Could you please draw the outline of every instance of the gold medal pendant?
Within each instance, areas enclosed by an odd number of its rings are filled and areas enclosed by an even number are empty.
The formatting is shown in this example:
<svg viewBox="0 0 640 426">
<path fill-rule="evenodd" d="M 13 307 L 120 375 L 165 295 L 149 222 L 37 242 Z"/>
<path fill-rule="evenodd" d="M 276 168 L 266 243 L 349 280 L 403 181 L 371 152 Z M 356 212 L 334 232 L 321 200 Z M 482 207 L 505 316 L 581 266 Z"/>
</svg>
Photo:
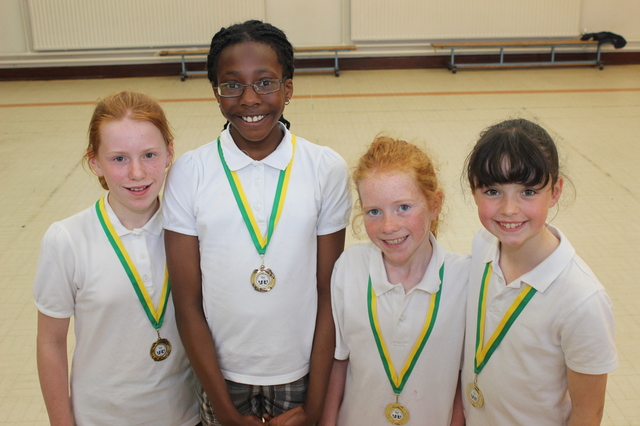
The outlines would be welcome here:
<svg viewBox="0 0 640 426">
<path fill-rule="evenodd" d="M 168 271 L 165 264 L 165 272 L 161 295 L 157 307 L 154 307 L 153 303 L 138 271 L 111 222 L 107 213 L 105 205 L 106 196 L 97 201 L 95 205 L 96 213 L 105 234 L 118 258 L 119 258 L 124 270 L 129 278 L 141 304 L 151 324 L 157 330 L 158 340 L 152 344 L 150 351 L 151 358 L 155 361 L 161 361 L 166 359 L 170 355 L 171 349 L 171 345 L 169 341 L 160 337 L 159 330 L 162 326 L 170 294 L 170 285 Z"/>
<path fill-rule="evenodd" d="M 155 361 L 162 361 L 168 358 L 171 352 L 171 346 L 170 342 L 166 339 L 160 337 L 158 330 L 158 340 L 152 344 L 150 351 L 151 358 Z"/>
<path fill-rule="evenodd" d="M 409 413 L 407 409 L 402 405 L 397 402 L 395 403 L 389 404 L 386 408 L 385 412 L 387 420 L 392 424 L 397 425 L 405 425 L 409 420 Z"/>
<path fill-rule="evenodd" d="M 260 268 L 254 270 L 250 278 L 251 283 L 254 289 L 259 292 L 270 292 L 276 284 L 276 278 L 273 272 L 264 266 L 264 256 L 282 213 L 284 205 L 296 147 L 296 137 L 291 134 L 292 155 L 287 167 L 280 171 L 271 213 L 266 232 L 264 236 L 252 211 L 237 172 L 230 170 L 225 160 L 220 137 L 217 140 L 218 153 L 226 176 L 242 217 L 256 249 L 263 260 Z"/>
<path fill-rule="evenodd" d="M 259 292 L 267 292 L 271 291 L 274 287 L 276 283 L 276 278 L 274 274 L 271 270 L 272 269 L 266 268 L 263 263 L 258 269 L 254 269 L 253 273 L 251 275 L 251 283 L 254 289 Z"/>
<path fill-rule="evenodd" d="M 484 404 L 484 398 L 481 390 L 477 385 L 477 374 L 473 383 L 469 383 L 466 388 L 466 392 L 468 400 L 473 407 L 478 408 L 482 407 Z"/>
<path fill-rule="evenodd" d="M 369 319 L 373 336 L 385 371 L 395 395 L 395 402 L 386 406 L 385 413 L 387 420 L 394 425 L 404 425 L 409 422 L 410 416 L 406 407 L 399 403 L 399 397 L 413 370 L 421 353 L 429 338 L 437 316 L 444 273 L 444 263 L 439 269 L 440 285 L 437 292 L 431 296 L 429 306 L 424 325 L 402 370 L 396 369 L 387 347 L 380 325 L 377 310 L 377 296 L 372 284 L 371 276 L 369 276 L 368 283 L 367 300 Z M 399 376 L 396 371 L 402 372 Z"/>
</svg>

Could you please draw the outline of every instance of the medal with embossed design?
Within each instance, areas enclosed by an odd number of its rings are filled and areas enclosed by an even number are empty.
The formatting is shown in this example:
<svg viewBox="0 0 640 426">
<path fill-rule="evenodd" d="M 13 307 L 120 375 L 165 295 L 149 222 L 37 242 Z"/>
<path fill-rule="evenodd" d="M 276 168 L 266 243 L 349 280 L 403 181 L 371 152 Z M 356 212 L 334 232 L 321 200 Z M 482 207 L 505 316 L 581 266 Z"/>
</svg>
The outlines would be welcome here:
<svg viewBox="0 0 640 426">
<path fill-rule="evenodd" d="M 272 270 L 264 266 L 264 258 L 269 242 L 282 213 L 292 167 L 296 145 L 296 137 L 292 134 L 292 155 L 289 163 L 285 169 L 280 172 L 272 209 L 267 229 L 267 233 L 263 236 L 249 204 L 238 175 L 236 171 L 231 171 L 225 161 L 220 139 L 218 138 L 217 143 L 219 156 L 235 199 L 255 247 L 262 260 L 261 266 L 253 271 L 250 277 L 250 281 L 254 289 L 259 292 L 268 292 L 272 290 L 276 283 L 276 277 Z"/>
<path fill-rule="evenodd" d="M 396 402 L 388 405 L 385 410 L 385 414 L 387 419 L 391 424 L 398 425 L 402 425 L 406 424 L 409 420 L 409 413 L 407 409 L 402 405 L 398 403 L 398 394 L 396 394 Z"/>
<path fill-rule="evenodd" d="M 276 283 L 276 278 L 274 274 L 270 268 L 266 268 L 263 263 L 258 269 L 254 269 L 253 273 L 251 275 L 251 282 L 253 287 L 256 291 L 263 292 L 267 292 L 271 291 L 274 287 Z"/>
<path fill-rule="evenodd" d="M 105 196 L 98 201 L 95 205 L 96 212 L 100 223 L 105 233 L 124 269 L 152 326 L 156 329 L 158 337 L 157 341 L 152 344 L 150 351 L 151 358 L 155 361 L 163 361 L 171 354 L 171 345 L 168 340 L 160 337 L 159 330 L 162 326 L 171 289 L 167 268 L 165 267 L 165 273 L 161 296 L 157 308 L 154 306 L 149 294 L 137 269 L 130 257 L 108 216 L 105 206 Z"/>
<path fill-rule="evenodd" d="M 162 361 L 168 358 L 171 352 L 172 348 L 170 342 L 166 339 L 160 337 L 159 330 L 157 330 L 158 336 L 158 340 L 152 344 L 150 351 L 151 358 L 155 361 Z"/>
<path fill-rule="evenodd" d="M 479 408 L 484 405 L 484 398 L 482 392 L 477 384 L 477 375 L 476 373 L 474 383 L 469 383 L 466 388 L 466 392 L 468 400 L 473 407 Z"/>
<path fill-rule="evenodd" d="M 371 277 L 369 277 L 368 284 L 367 301 L 369 318 L 373 336 L 377 346 L 382 363 L 396 398 L 395 403 L 388 404 L 385 410 L 385 416 L 390 423 L 396 425 L 405 425 L 409 420 L 409 413 L 406 407 L 399 403 L 399 397 L 421 354 L 435 324 L 436 319 L 439 307 L 443 277 L 444 277 L 444 263 L 439 270 L 440 285 L 437 292 L 431 296 L 431 298 L 425 323 L 415 344 L 411 351 L 401 372 L 397 374 L 395 367 L 387 347 L 380 325 L 377 312 L 377 296 L 372 284 Z"/>
</svg>

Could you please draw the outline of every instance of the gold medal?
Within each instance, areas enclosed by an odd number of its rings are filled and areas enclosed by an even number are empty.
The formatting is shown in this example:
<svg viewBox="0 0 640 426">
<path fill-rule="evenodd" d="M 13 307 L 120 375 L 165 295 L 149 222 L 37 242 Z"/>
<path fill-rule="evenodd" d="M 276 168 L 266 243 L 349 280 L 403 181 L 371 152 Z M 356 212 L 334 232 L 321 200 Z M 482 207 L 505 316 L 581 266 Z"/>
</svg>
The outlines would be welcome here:
<svg viewBox="0 0 640 426">
<path fill-rule="evenodd" d="M 272 269 L 266 268 L 263 263 L 258 269 L 254 269 L 253 273 L 251 275 L 251 283 L 253 287 L 256 291 L 263 292 L 267 292 L 271 291 L 274 287 L 276 283 L 276 278 L 274 274 L 271 270 Z"/>
<path fill-rule="evenodd" d="M 444 276 L 444 262 L 439 271 L 440 285 L 437 292 L 431 298 L 425 323 L 421 332 L 408 358 L 404 367 L 398 376 L 396 369 L 388 351 L 386 343 L 382 334 L 377 312 L 377 297 L 374 291 L 370 275 L 368 282 L 367 301 L 369 318 L 373 335 L 380 355 L 381 360 L 392 388 L 397 397 L 395 403 L 387 405 L 385 412 L 386 418 L 391 424 L 398 425 L 404 425 L 408 423 L 409 419 L 409 413 L 407 409 L 398 402 L 399 395 L 402 391 L 428 339 L 434 326 L 438 311 L 441 292 L 440 291 Z"/>
<path fill-rule="evenodd" d="M 386 408 L 385 412 L 387 420 L 392 424 L 397 425 L 402 425 L 406 424 L 409 420 L 409 413 L 407 409 L 402 405 L 396 402 L 396 403 L 389 404 Z"/>
<path fill-rule="evenodd" d="M 485 343 L 485 322 L 490 281 L 493 270 L 492 262 L 487 262 L 485 266 L 480 288 L 478 306 L 478 320 L 476 326 L 476 339 L 474 361 L 474 371 L 475 375 L 474 382 L 467 385 L 466 392 L 468 400 L 473 407 L 479 408 L 484 405 L 484 396 L 477 384 L 478 375 L 483 369 L 486 364 L 500 344 L 513 324 L 532 298 L 536 294 L 537 290 L 529 285 L 525 284 L 515 299 L 486 343 Z"/>
<path fill-rule="evenodd" d="M 167 339 L 161 338 L 158 330 L 158 340 L 152 344 L 150 351 L 151 358 L 155 361 L 162 361 L 168 358 L 171 352 L 171 344 Z"/>
<path fill-rule="evenodd" d="M 484 403 L 484 398 L 482 392 L 478 386 L 476 381 L 474 379 L 474 382 L 467 385 L 466 390 L 467 397 L 470 404 L 476 408 L 482 407 Z"/>
<path fill-rule="evenodd" d="M 267 248 L 283 210 L 296 147 L 296 137 L 292 135 L 291 143 L 292 145 L 292 152 L 290 161 L 286 168 L 280 172 L 272 209 L 266 233 L 263 235 L 251 209 L 237 172 L 230 170 L 225 160 L 221 144 L 220 136 L 217 141 L 218 151 L 222 165 L 239 209 L 248 231 L 256 249 L 262 260 L 262 265 L 253 271 L 250 278 L 251 283 L 254 289 L 259 292 L 268 292 L 272 290 L 276 282 L 276 278 L 272 271 L 264 266 L 264 258 Z"/>
<path fill-rule="evenodd" d="M 152 325 L 156 330 L 158 335 L 158 340 L 152 344 L 150 352 L 151 358 L 155 361 L 161 361 L 167 358 L 171 351 L 171 345 L 169 341 L 160 337 L 159 330 L 163 323 L 171 289 L 168 272 L 165 264 L 165 273 L 161 296 L 157 307 L 155 307 L 139 273 L 136 267 L 123 244 L 108 216 L 105 205 L 106 196 L 96 202 L 95 207 L 97 216 L 108 240 L 111 244 L 125 271 L 148 318 Z"/>
</svg>

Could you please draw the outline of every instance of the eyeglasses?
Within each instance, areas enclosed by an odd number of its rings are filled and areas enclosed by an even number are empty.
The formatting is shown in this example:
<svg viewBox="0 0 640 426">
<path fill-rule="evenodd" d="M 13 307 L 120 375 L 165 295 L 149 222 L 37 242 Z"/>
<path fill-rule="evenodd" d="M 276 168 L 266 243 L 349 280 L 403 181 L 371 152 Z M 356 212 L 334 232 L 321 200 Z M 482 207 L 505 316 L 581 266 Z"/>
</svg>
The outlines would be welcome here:
<svg viewBox="0 0 640 426">
<path fill-rule="evenodd" d="M 243 84 L 235 82 L 231 82 L 219 84 L 215 89 L 219 96 L 224 97 L 237 97 L 243 94 L 245 87 L 252 86 L 256 93 L 262 95 L 273 93 L 280 90 L 281 85 L 286 79 L 279 80 L 277 79 L 262 79 L 264 80 L 257 81 L 251 84 Z"/>
</svg>

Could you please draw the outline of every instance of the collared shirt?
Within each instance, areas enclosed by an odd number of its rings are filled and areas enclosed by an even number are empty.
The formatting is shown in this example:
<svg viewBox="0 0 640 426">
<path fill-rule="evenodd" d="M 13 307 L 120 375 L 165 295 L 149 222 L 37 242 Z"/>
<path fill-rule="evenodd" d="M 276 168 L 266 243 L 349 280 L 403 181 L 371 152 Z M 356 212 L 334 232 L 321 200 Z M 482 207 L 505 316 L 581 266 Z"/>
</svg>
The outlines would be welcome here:
<svg viewBox="0 0 640 426">
<path fill-rule="evenodd" d="M 338 425 L 388 425 L 384 410 L 388 404 L 395 402 L 395 395 L 384 368 L 370 324 L 367 305 L 368 279 L 370 275 L 377 300 L 377 310 L 380 327 L 397 373 L 401 372 L 424 326 L 430 302 L 440 287 L 439 271 L 444 262 L 444 281 L 442 285 L 440 304 L 433 330 L 399 398 L 399 402 L 408 409 L 411 419 L 431 425 L 449 425 L 461 361 L 464 332 L 464 318 L 466 306 L 466 294 L 470 257 L 448 252 L 430 235 L 433 252 L 426 273 L 420 282 L 406 293 L 401 283 L 393 284 L 388 281 L 381 250 L 371 243 L 352 246 L 344 252 L 336 264 L 332 278 L 332 305 L 336 331 L 336 346 L 335 359 L 349 359 L 344 398 L 339 411 Z"/>
<path fill-rule="evenodd" d="M 174 232 L 198 237 L 201 259 L 203 307 L 215 343 L 223 377 L 234 382 L 257 385 L 272 385 L 293 382 L 308 373 L 317 309 L 317 240 L 319 235 L 331 234 L 345 228 L 348 223 L 351 205 L 347 167 L 343 159 L 330 148 L 315 145 L 297 136 L 296 150 L 284 205 L 280 219 L 272 235 L 263 260 L 257 252 L 223 169 L 216 141 L 184 154 L 172 167 L 167 180 L 164 202 L 164 227 Z M 276 150 L 262 161 L 253 161 L 235 145 L 228 129 L 220 135 L 223 154 L 230 169 L 237 172 L 253 213 L 264 235 L 269 221 L 280 171 L 286 167 L 292 156 L 292 134 L 281 125 L 284 136 Z M 255 291 L 250 282 L 251 273 L 263 263 L 276 277 L 276 285 L 268 294 Z"/>
<path fill-rule="evenodd" d="M 95 207 L 91 206 L 83 211 L 62 221 L 52 224 L 43 238 L 34 286 L 35 303 L 40 312 L 54 318 L 67 318 L 74 316 L 75 347 L 71 375 L 71 396 L 75 419 L 78 424 L 143 424 L 192 425 L 197 423 L 199 416 L 193 385 L 194 378 L 177 330 L 172 299 L 168 300 L 161 336 L 171 342 L 172 352 L 166 360 L 157 363 L 150 357 L 150 348 L 158 337 L 121 263 L 108 240 L 96 214 Z M 141 228 L 129 230 L 123 226 L 106 199 L 105 206 L 108 217 L 140 274 L 154 305 L 158 305 L 164 283 L 165 257 L 162 227 L 162 215 L 160 210 Z"/>
<path fill-rule="evenodd" d="M 577 254 L 565 236 L 556 227 L 548 226 L 549 230 L 560 239 L 560 244 L 552 254 L 531 271 L 507 284 L 499 266 L 499 241 L 486 230 L 480 230 L 474 239 L 468 301 L 464 364 L 462 380 L 463 388 L 474 381 L 474 358 L 480 284 L 486 263 L 491 260 L 493 268 L 487 299 L 484 336 L 486 343 L 525 284 L 530 285 L 538 291 L 523 310 L 478 376 L 477 384 L 484 396 L 484 407 L 478 408 L 472 407 L 465 396 L 463 400 L 468 425 L 496 425 L 531 424 L 562 425 L 567 421 L 572 407 L 568 394 L 566 367 L 583 374 L 606 374 L 618 367 L 614 339 L 614 324 L 610 299 L 593 273 Z"/>
<path fill-rule="evenodd" d="M 247 198 L 251 201 L 250 206 L 257 223 L 263 235 L 266 233 L 268 226 L 276 189 L 281 171 L 285 170 L 291 159 L 293 146 L 290 132 L 271 154 L 262 160 L 256 161 L 237 148 L 229 132 L 223 132 L 220 138 L 224 157 L 230 171 L 237 173 Z"/>
</svg>

